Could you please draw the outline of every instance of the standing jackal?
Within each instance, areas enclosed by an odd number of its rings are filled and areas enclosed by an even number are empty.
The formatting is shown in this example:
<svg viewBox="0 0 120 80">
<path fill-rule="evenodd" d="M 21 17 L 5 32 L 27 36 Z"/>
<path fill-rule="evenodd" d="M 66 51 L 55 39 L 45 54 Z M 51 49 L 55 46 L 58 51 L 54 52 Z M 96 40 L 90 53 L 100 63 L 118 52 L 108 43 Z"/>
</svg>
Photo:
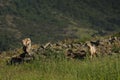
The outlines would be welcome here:
<svg viewBox="0 0 120 80">
<path fill-rule="evenodd" d="M 31 39 L 30 38 L 26 38 L 22 40 L 23 48 L 23 50 L 26 54 L 31 55 Z"/>
</svg>

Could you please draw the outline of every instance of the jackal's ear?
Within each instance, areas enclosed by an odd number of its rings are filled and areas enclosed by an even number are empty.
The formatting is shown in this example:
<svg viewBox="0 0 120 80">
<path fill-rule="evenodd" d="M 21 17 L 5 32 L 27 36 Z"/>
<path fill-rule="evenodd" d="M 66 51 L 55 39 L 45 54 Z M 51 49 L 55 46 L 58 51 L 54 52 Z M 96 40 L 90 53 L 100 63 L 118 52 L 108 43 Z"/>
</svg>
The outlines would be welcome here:
<svg viewBox="0 0 120 80">
<path fill-rule="evenodd" d="M 25 44 L 25 40 L 23 38 L 22 43 L 24 46 Z"/>
</svg>

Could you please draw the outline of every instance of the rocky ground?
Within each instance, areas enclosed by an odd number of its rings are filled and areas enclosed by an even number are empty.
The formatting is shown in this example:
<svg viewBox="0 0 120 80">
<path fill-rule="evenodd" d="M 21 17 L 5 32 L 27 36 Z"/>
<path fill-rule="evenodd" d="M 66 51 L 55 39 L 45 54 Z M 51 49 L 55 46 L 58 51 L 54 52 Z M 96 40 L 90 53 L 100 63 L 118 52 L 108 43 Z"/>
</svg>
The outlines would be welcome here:
<svg viewBox="0 0 120 80">
<path fill-rule="evenodd" d="M 15 63 L 20 63 L 25 61 L 26 62 L 30 62 L 28 61 L 33 60 L 37 58 L 38 58 L 39 55 L 45 58 L 50 55 L 48 54 L 51 52 L 53 52 L 57 54 L 55 55 L 59 54 L 64 53 L 64 56 L 67 58 L 74 58 L 83 59 L 87 56 L 90 56 L 91 51 L 90 53 L 89 48 L 87 45 L 88 43 L 95 47 L 97 56 L 112 55 L 116 54 L 120 54 L 120 37 L 114 37 L 116 36 L 112 37 L 101 39 L 92 40 L 84 42 L 81 42 L 77 40 L 73 40 L 69 39 L 61 41 L 54 43 L 49 42 L 45 44 L 41 45 L 32 45 L 32 51 L 31 49 L 32 54 L 35 54 L 31 56 L 30 56 L 26 54 L 24 56 L 24 52 L 22 51 L 22 47 L 21 49 L 17 49 L 10 51 L 2 52 L 0 56 L 2 60 L 3 58 L 8 59 L 9 57 L 9 61 L 8 61 L 10 64 Z"/>
<path fill-rule="evenodd" d="M 61 51 L 63 51 L 66 56 L 66 57 L 73 58 L 84 58 L 88 53 L 88 56 L 90 52 L 89 51 L 89 46 L 88 48 L 87 43 L 89 43 L 96 48 L 96 54 L 101 55 L 109 55 L 116 54 L 120 53 L 120 37 L 110 37 L 110 38 L 95 40 L 87 41 L 83 43 L 76 40 L 66 40 L 59 42 L 53 44 L 51 43 L 50 42 L 42 46 L 41 45 L 38 49 L 40 53 L 42 50 L 46 50 L 50 49 L 52 51 L 59 53 Z"/>
</svg>

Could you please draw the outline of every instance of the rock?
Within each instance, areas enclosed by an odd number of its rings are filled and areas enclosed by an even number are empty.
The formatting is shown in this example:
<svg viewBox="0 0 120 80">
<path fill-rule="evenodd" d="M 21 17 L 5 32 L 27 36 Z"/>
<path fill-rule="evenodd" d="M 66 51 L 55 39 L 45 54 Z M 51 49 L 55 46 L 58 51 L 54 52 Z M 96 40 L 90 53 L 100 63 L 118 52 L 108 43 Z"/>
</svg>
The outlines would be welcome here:
<svg viewBox="0 0 120 80">
<path fill-rule="evenodd" d="M 86 55 L 86 51 L 83 50 L 79 51 L 74 51 L 70 49 L 69 48 L 65 54 L 67 58 L 74 58 L 83 59 Z"/>
</svg>

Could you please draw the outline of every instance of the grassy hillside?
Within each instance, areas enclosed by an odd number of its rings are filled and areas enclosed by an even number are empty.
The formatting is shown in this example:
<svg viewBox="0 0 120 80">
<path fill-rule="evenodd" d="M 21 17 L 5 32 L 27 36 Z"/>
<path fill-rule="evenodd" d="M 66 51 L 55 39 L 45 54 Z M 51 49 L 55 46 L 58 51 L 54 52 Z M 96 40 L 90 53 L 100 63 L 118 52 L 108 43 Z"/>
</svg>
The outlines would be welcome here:
<svg viewBox="0 0 120 80">
<path fill-rule="evenodd" d="M 83 39 L 83 40 L 91 38 L 92 36 L 99 35 L 103 35 L 114 32 L 118 32 L 120 29 L 120 5 L 119 7 L 120 2 L 119 0 L 113 1 L 115 0 L 106 0 L 108 1 L 100 0 L 1 0 L 0 3 L 0 45 L 1 49 L 0 50 L 4 50 L 12 48 L 19 45 L 22 38 L 26 37 L 30 37 L 34 43 L 41 43 L 49 41 L 55 41 L 60 40 L 66 38 L 76 38 Z"/>
</svg>

